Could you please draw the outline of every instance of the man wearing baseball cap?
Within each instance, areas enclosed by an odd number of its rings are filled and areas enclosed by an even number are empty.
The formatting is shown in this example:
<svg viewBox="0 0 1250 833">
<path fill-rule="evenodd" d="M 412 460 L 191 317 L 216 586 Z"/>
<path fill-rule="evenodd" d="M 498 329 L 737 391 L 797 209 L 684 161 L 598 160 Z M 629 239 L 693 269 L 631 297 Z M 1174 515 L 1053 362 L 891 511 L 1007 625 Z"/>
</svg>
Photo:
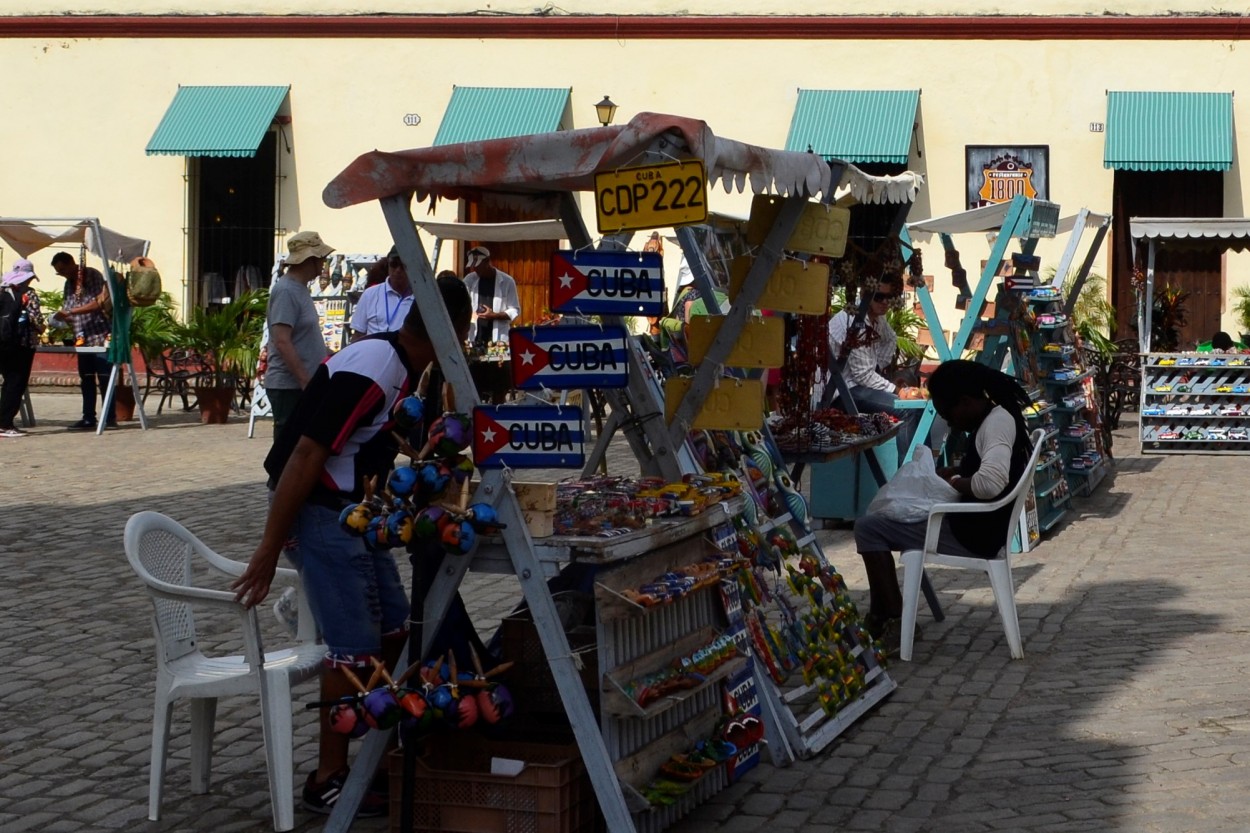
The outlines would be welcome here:
<svg viewBox="0 0 1250 833">
<path fill-rule="evenodd" d="M 37 294 L 29 285 L 37 279 L 32 262 L 26 259 L 18 259 L 0 281 L 0 314 L 8 321 L 0 326 L 0 371 L 3 375 L 3 384 L 0 388 L 0 438 L 15 438 L 23 436 L 24 432 L 16 428 L 15 419 L 27 388 L 39 337 L 45 328 L 45 321 Z"/>
<path fill-rule="evenodd" d="M 328 351 L 322 335 L 319 317 L 308 286 L 320 274 L 324 260 L 335 250 L 324 243 L 316 231 L 304 231 L 293 235 L 287 240 L 286 272 L 271 286 L 266 315 L 270 349 L 264 383 L 273 412 L 275 438 L 279 435 L 317 366 L 326 358 Z"/>
<path fill-rule="evenodd" d="M 467 255 L 465 282 L 470 294 L 475 314 L 469 337 L 476 353 L 484 353 L 491 342 L 507 342 L 511 322 L 521 313 L 515 278 L 493 267 L 489 248 L 479 245 L 471 248 Z M 474 378 L 485 401 L 501 403 L 511 383 L 510 369 L 499 363 L 490 363 L 489 367 L 480 364 Z"/>
</svg>

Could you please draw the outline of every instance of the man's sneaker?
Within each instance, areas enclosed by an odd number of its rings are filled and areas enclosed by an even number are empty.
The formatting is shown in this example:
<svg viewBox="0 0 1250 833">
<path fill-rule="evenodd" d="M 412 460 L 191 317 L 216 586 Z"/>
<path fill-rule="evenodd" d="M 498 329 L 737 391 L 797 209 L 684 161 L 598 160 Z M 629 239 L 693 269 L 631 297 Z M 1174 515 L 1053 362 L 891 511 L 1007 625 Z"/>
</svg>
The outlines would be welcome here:
<svg viewBox="0 0 1250 833">
<path fill-rule="evenodd" d="M 98 424 L 93 420 L 89 420 L 83 419 L 67 427 L 67 430 L 74 431 L 84 431 L 95 430 Z"/>
<path fill-rule="evenodd" d="M 348 768 L 344 767 L 319 784 L 315 781 L 316 771 L 310 773 L 303 788 L 302 803 L 304 808 L 318 814 L 329 815 L 333 810 L 349 774 Z M 388 814 L 390 801 L 386 798 L 367 790 L 356 813 L 356 817 L 361 818 L 381 817 Z"/>
<path fill-rule="evenodd" d="M 0 437 L 7 438 L 17 438 L 26 436 L 25 432 L 23 432 L 15 428 L 5 428 L 0 430 Z"/>
</svg>

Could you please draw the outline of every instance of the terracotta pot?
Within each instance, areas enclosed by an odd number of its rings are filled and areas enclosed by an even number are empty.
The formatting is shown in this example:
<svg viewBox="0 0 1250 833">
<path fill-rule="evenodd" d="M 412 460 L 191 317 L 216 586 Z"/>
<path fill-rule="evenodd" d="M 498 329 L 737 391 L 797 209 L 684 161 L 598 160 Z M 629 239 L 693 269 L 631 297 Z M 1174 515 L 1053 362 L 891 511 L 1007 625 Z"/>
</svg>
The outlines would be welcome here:
<svg viewBox="0 0 1250 833">
<path fill-rule="evenodd" d="M 116 418 L 119 422 L 133 420 L 136 404 L 133 389 L 126 383 L 119 383 L 114 392 Z"/>
<path fill-rule="evenodd" d="M 202 424 L 227 424 L 235 391 L 231 386 L 214 387 L 204 387 L 196 385 L 194 389 L 199 405 Z"/>
</svg>

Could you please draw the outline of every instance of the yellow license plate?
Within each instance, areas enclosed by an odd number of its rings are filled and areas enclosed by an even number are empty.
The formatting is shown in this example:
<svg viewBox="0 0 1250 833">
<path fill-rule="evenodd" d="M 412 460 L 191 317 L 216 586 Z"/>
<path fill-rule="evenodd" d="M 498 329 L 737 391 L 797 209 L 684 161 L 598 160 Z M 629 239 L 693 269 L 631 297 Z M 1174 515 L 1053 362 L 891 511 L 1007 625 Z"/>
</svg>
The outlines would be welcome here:
<svg viewBox="0 0 1250 833">
<path fill-rule="evenodd" d="M 727 366 L 743 368 L 780 368 L 784 362 L 784 320 L 779 317 L 750 316 L 746 321 L 737 341 L 725 362 Z M 724 318 L 717 316 L 702 316 L 696 315 L 689 318 L 687 335 L 690 362 L 694 365 L 700 364 L 720 330 Z"/>
<path fill-rule="evenodd" d="M 706 172 L 701 160 L 688 161 L 619 169 L 595 174 L 595 197 L 598 228 L 601 234 L 610 234 L 621 231 L 659 228 L 705 222 L 708 214 Z"/>
<path fill-rule="evenodd" d="M 776 266 L 755 306 L 760 308 L 802 314 L 818 315 L 827 312 L 829 303 L 830 274 L 828 264 L 783 260 Z M 752 256 L 740 256 L 731 263 L 730 273 L 729 296 L 735 300 L 754 261 Z"/>
<path fill-rule="evenodd" d="M 764 380 L 722 378 L 708 394 L 691 427 L 695 429 L 724 430 L 759 430 L 763 424 L 764 392 Z M 666 421 L 670 423 L 688 392 L 691 382 L 691 378 L 675 376 L 665 382 L 665 399 Z"/>
<path fill-rule="evenodd" d="M 832 258 L 840 258 L 844 255 L 849 232 L 850 210 L 837 206 L 808 202 L 795 229 L 782 249 L 826 256 Z M 781 209 L 784 198 L 774 195 L 760 194 L 753 198 L 751 212 L 747 230 L 747 242 L 752 246 L 762 245 Z"/>
</svg>

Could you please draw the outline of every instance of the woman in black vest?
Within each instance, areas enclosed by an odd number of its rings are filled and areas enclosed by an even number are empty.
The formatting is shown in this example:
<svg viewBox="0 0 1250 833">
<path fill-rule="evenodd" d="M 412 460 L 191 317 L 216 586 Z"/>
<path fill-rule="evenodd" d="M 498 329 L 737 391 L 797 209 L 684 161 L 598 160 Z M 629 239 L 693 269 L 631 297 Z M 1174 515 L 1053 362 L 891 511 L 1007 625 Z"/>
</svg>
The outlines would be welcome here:
<svg viewBox="0 0 1250 833">
<path fill-rule="evenodd" d="M 1008 493 L 1024 473 L 1030 456 L 1029 436 L 1022 410 L 1031 400 L 1015 378 L 973 361 L 957 360 L 942 363 L 929 378 L 928 390 L 936 412 L 955 430 L 973 435 L 959 466 L 937 470 L 967 501 L 993 502 Z M 857 549 L 865 563 L 870 592 L 870 612 L 864 621 L 871 632 L 885 643 L 887 651 L 897 648 L 903 603 L 892 552 L 923 548 L 928 520 L 908 524 L 873 514 L 857 519 L 854 531 Z M 1011 505 L 987 514 L 947 516 L 939 537 L 939 552 L 992 559 L 1003 545 L 1011 523 Z"/>
</svg>

